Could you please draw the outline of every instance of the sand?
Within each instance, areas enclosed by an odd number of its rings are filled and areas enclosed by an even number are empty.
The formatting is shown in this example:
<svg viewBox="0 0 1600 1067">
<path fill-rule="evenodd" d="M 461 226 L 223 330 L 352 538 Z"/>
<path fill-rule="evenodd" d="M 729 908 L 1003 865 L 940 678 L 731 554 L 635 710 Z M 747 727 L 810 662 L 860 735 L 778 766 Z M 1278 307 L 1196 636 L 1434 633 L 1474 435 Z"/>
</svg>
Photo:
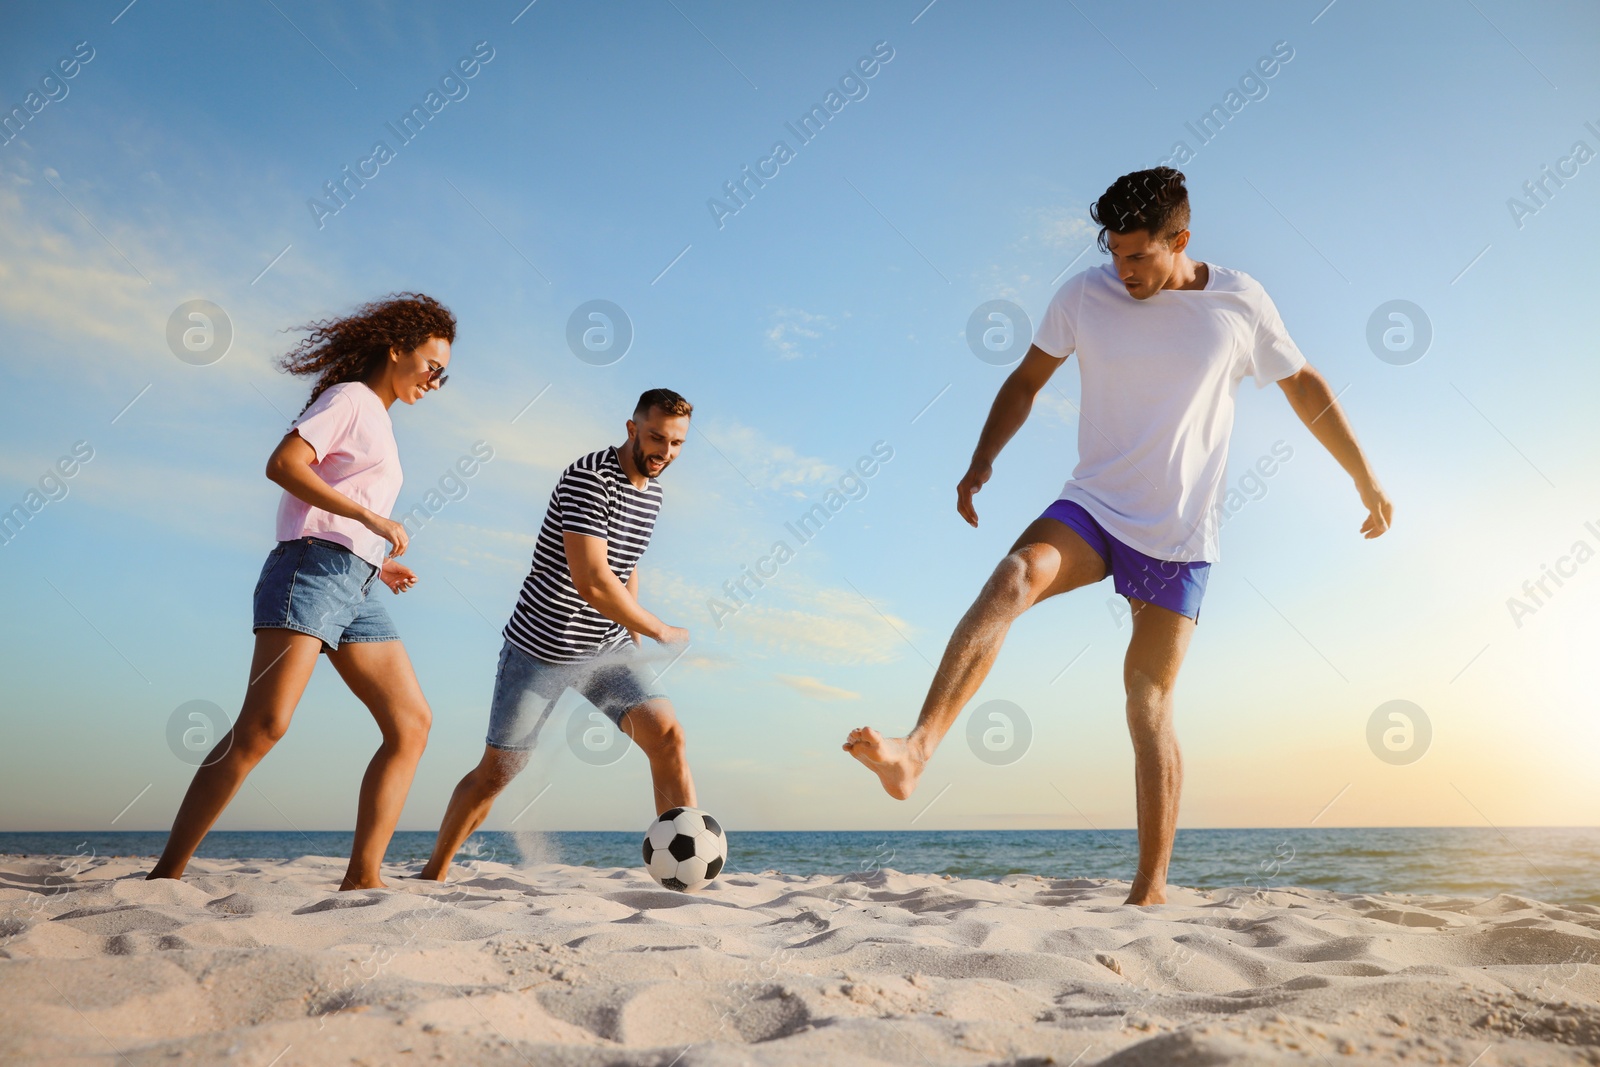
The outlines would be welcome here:
<svg viewBox="0 0 1600 1067">
<path fill-rule="evenodd" d="M 142 880 L 150 860 L 0 857 L 0 1063 L 477 1064 L 598 1065 L 1073 1064 L 1600 1064 L 1600 909 L 1501 896 L 1487 900 L 1348 895 L 1296 889 L 1226 892 L 1173 891 L 1169 905 L 1143 910 L 1120 905 L 1127 883 L 1011 876 L 997 882 L 877 871 L 839 876 L 727 875 L 696 896 L 661 890 L 641 870 L 477 862 L 443 887 L 387 873 L 395 889 L 337 894 L 344 859 L 312 856 L 290 862 L 196 861 L 184 882 Z"/>
</svg>

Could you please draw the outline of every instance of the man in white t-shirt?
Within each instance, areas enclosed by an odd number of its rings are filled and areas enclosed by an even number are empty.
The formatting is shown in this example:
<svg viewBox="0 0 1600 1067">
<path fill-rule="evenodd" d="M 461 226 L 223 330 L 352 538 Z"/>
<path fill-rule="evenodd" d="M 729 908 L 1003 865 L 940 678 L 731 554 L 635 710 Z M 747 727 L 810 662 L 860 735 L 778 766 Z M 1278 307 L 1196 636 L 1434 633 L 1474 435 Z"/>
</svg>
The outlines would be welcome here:
<svg viewBox="0 0 1600 1067">
<path fill-rule="evenodd" d="M 1071 354 L 1078 354 L 1082 384 L 1077 465 L 1058 498 L 1020 536 L 953 632 L 914 729 L 904 738 L 887 737 L 869 726 L 852 731 L 843 748 L 877 774 L 885 790 L 900 800 L 909 797 L 939 742 L 985 678 L 1014 619 L 1040 600 L 1112 577 L 1117 593 L 1128 597 L 1133 625 L 1125 662 L 1126 710 L 1135 756 L 1139 861 L 1127 903 L 1163 904 L 1181 785 L 1181 759 L 1172 724 L 1173 688 L 1198 616 L 1210 566 L 1219 559 L 1216 504 L 1222 496 L 1237 385 L 1248 376 L 1259 389 L 1276 381 L 1301 420 L 1353 479 L 1368 514 L 1360 530 L 1369 539 L 1389 529 L 1392 510 L 1325 379 L 1306 362 L 1262 286 L 1245 273 L 1188 258 L 1190 207 L 1182 173 L 1161 167 L 1120 177 L 1090 209 L 1112 263 L 1075 274 L 1055 293 L 1027 355 L 998 392 L 958 492 L 957 510 L 974 528 L 978 522 L 972 499 L 991 476 L 994 459 L 1027 418 L 1036 394 Z"/>
</svg>

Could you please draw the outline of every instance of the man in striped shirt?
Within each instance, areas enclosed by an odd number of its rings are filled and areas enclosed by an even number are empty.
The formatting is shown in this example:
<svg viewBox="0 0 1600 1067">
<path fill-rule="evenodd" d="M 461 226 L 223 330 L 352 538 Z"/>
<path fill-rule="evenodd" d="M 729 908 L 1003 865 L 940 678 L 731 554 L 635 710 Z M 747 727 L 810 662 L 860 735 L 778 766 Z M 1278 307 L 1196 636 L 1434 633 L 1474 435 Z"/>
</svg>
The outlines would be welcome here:
<svg viewBox="0 0 1600 1067">
<path fill-rule="evenodd" d="M 488 815 L 495 798 L 526 765 L 540 731 L 559 697 L 573 687 L 639 745 L 650 762 L 657 813 L 696 802 L 682 728 L 654 670 L 636 655 L 641 636 L 666 645 L 687 645 L 689 631 L 663 622 L 638 604 L 638 563 L 649 543 L 662 498 L 658 477 L 676 457 L 686 439 L 692 407 L 681 395 L 664 388 L 644 392 L 627 426 L 627 442 L 583 456 L 563 471 L 552 492 L 529 572 L 503 636 L 485 750 L 479 764 L 456 786 L 423 878 L 442 881 L 457 850 Z"/>
</svg>

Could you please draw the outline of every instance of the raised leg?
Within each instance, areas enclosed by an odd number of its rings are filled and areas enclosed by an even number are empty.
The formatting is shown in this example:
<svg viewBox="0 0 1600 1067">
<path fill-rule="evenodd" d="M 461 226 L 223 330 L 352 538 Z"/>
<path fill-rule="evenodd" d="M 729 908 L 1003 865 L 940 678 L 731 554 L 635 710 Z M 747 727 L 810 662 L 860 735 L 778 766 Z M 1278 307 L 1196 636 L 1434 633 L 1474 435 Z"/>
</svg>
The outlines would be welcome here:
<svg viewBox="0 0 1600 1067">
<path fill-rule="evenodd" d="M 675 807 L 696 805 L 696 795 L 687 759 L 684 731 L 669 700 L 659 698 L 648 700 L 629 709 L 623 716 L 621 728 L 638 745 L 650 763 L 655 809 L 658 815 Z"/>
<path fill-rule="evenodd" d="M 1141 905 L 1166 903 L 1166 880 L 1177 822 L 1182 780 L 1181 755 L 1173 725 L 1173 693 L 1177 677 L 1195 627 L 1194 621 L 1177 613 L 1130 597 L 1133 630 L 1125 659 L 1124 678 L 1127 697 L 1126 713 L 1135 757 L 1139 862 L 1126 903 Z"/>
<path fill-rule="evenodd" d="M 352 853 L 341 890 L 383 887 L 380 865 L 401 813 L 414 773 L 425 747 L 431 722 L 431 713 L 402 642 L 396 641 L 345 643 L 329 657 L 348 686 L 373 715 L 383 737 L 379 748 L 370 762 L 361 784 Z"/>
<path fill-rule="evenodd" d="M 469 836 L 481 826 L 490 812 L 495 799 L 527 764 L 531 753 L 505 750 L 486 745 L 479 764 L 460 781 L 454 791 L 441 824 L 432 855 L 420 874 L 420 878 L 439 881 L 445 880 L 454 857 Z"/>
<path fill-rule="evenodd" d="M 962 618 L 950 638 L 913 730 L 904 738 L 886 737 L 871 726 L 853 730 L 842 747 L 877 775 L 886 792 L 897 799 L 909 798 L 937 745 L 990 671 L 1012 622 L 1034 604 L 1062 592 L 1100 581 L 1106 575 L 1105 562 L 1074 530 L 1055 519 L 1035 519 L 995 569 L 975 601 Z"/>
<path fill-rule="evenodd" d="M 265 629 L 257 631 L 247 690 L 237 721 L 213 748 L 194 777 L 177 814 L 163 853 L 147 878 L 180 878 L 196 849 L 242 785 L 248 774 L 283 736 L 314 669 L 321 646 L 320 638 L 287 629 Z"/>
</svg>

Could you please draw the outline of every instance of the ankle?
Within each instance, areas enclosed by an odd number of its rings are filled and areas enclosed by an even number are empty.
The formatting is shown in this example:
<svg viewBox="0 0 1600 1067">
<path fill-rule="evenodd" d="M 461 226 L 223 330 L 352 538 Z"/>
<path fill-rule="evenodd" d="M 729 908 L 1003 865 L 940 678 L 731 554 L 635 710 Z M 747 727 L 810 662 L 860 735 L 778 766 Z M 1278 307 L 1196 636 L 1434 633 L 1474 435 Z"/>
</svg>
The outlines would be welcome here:
<svg viewBox="0 0 1600 1067">
<path fill-rule="evenodd" d="M 931 758 L 938 744 L 938 739 L 929 737 L 918 728 L 914 728 L 905 739 L 905 750 L 910 760 L 920 766 L 926 764 Z"/>
</svg>

